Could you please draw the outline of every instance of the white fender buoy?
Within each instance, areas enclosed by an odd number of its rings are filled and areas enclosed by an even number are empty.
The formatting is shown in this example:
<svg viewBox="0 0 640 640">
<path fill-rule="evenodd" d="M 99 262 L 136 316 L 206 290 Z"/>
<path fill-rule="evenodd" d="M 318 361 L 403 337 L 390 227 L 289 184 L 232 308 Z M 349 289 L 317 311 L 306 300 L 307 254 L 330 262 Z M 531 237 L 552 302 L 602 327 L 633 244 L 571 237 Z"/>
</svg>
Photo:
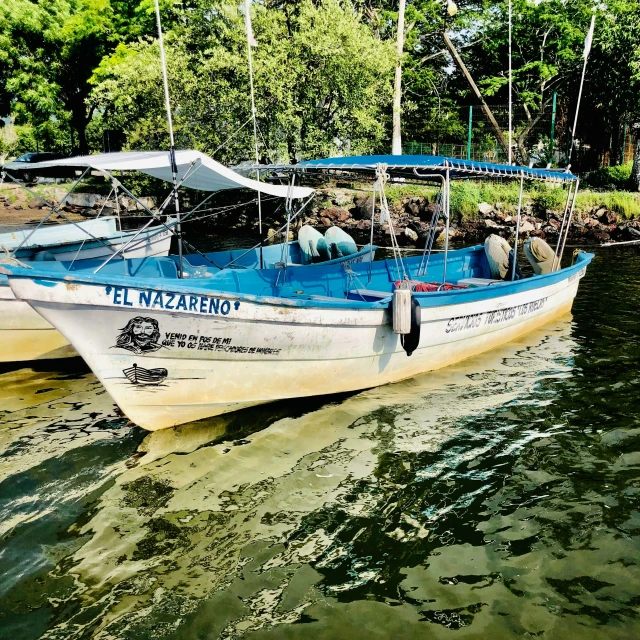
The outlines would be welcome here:
<svg viewBox="0 0 640 640">
<path fill-rule="evenodd" d="M 412 297 L 412 293 L 409 285 L 402 283 L 393 291 L 393 329 L 396 334 L 405 335 L 411 333 L 411 322 L 412 308 L 411 303 Z"/>
</svg>

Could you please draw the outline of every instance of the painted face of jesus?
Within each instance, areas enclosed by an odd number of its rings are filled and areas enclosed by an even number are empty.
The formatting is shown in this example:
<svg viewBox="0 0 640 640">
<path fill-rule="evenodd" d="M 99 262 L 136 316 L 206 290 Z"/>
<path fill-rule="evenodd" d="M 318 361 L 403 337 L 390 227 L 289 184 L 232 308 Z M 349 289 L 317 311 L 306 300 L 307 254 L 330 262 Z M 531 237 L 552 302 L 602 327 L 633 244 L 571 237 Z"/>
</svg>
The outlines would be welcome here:
<svg viewBox="0 0 640 640">
<path fill-rule="evenodd" d="M 132 327 L 133 339 L 136 344 L 141 347 L 149 344 L 152 342 L 152 338 L 154 331 L 154 326 L 149 322 L 143 321 L 136 324 Z"/>
</svg>

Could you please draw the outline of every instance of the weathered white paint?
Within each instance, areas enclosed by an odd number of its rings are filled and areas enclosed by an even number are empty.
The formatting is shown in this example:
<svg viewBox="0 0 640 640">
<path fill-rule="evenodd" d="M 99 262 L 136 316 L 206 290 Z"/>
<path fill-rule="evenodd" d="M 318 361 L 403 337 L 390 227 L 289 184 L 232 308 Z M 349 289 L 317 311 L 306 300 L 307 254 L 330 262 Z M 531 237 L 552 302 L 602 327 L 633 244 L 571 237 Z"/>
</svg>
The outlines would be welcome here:
<svg viewBox="0 0 640 640">
<path fill-rule="evenodd" d="M 0 287 L 0 343 L 4 346 L 0 352 L 0 362 L 14 362 L 62 357 L 78 356 L 75 351 L 61 334 L 24 301 L 16 299 L 8 284 Z"/>
<path fill-rule="evenodd" d="M 125 251 L 124 258 L 138 258 L 168 255 L 170 247 L 172 233 L 167 229 L 162 230 L 154 226 L 143 232 L 133 241 L 137 231 L 128 231 L 121 233 L 116 232 L 113 237 L 104 240 L 105 244 L 99 244 L 86 237 L 84 246 L 79 246 L 70 247 L 68 251 L 62 251 L 58 249 L 52 255 L 57 261 L 67 261 L 106 258 L 126 246 L 127 242 L 132 241 Z"/>
<path fill-rule="evenodd" d="M 57 283 L 12 278 L 11 285 L 17 296 L 27 300 L 45 319 L 63 331 L 129 418 L 146 429 L 155 430 L 278 399 L 358 390 L 388 383 L 454 363 L 505 343 L 570 311 L 582 273 L 547 286 L 487 300 L 437 307 L 422 307 L 421 346 L 408 358 L 393 331 L 390 311 L 383 309 L 318 308 L 297 306 L 284 300 L 240 301 L 231 294 L 221 295 L 217 303 L 229 302 L 225 313 L 210 314 L 199 296 L 185 296 L 194 299 L 190 311 L 151 308 L 141 300 L 140 291 L 73 282 Z M 116 338 L 135 316 L 159 323 L 160 339 L 145 352 L 136 353 L 116 346 Z M 134 365 L 148 369 L 167 369 L 167 378 L 159 385 L 133 385 L 122 372 Z"/>
<path fill-rule="evenodd" d="M 34 310 L 27 302 L 17 299 L 6 282 L 0 285 L 0 343 L 5 346 L 0 354 L 0 362 L 16 362 L 45 359 L 73 357 L 78 355 L 66 338 Z M 137 258 L 168 255 L 171 241 L 171 233 L 166 230 L 156 233 L 157 228 L 139 237 L 127 249 L 126 258 Z M 136 232 L 126 232 L 121 242 L 113 240 L 109 247 L 93 243 L 88 247 L 75 247 L 66 252 L 54 253 L 55 258 L 60 261 L 105 258 L 121 247 Z"/>
</svg>

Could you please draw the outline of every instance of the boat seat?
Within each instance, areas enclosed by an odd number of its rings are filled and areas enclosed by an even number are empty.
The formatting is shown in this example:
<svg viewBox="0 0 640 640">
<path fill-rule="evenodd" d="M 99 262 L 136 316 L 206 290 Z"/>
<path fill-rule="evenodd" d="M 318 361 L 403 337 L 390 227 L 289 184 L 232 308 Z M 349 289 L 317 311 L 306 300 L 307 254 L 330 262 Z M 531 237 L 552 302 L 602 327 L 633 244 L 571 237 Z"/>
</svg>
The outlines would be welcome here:
<svg viewBox="0 0 640 640">
<path fill-rule="evenodd" d="M 392 297 L 392 292 L 387 292 L 374 290 L 364 289 L 355 289 L 348 292 L 348 299 L 353 300 L 377 301 Z"/>
<path fill-rule="evenodd" d="M 465 285 L 469 287 L 475 287 L 488 286 L 497 283 L 505 282 L 502 280 L 486 278 L 466 278 L 458 280 L 458 285 Z"/>
</svg>

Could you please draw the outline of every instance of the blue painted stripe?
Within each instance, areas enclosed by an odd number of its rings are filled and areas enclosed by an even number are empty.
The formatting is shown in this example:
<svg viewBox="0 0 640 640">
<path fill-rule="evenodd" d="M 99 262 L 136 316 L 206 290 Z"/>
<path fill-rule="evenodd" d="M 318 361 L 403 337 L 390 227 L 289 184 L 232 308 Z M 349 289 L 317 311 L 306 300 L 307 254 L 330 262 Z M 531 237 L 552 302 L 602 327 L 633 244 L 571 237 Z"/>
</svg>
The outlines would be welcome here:
<svg viewBox="0 0 640 640">
<path fill-rule="evenodd" d="M 297 286 L 300 295 L 309 296 L 330 287 L 335 296 L 341 291 L 343 296 L 349 290 L 368 287 L 364 283 L 369 266 L 360 264 L 348 274 L 341 265 L 288 268 L 286 276 L 282 270 L 264 270 L 224 271 L 211 278 L 182 280 L 165 278 L 151 278 L 78 272 L 54 273 L 41 269 L 26 269 L 6 264 L 6 269 L 12 272 L 11 278 L 24 278 L 45 286 L 52 286 L 63 283 L 75 283 L 108 287 L 115 286 L 132 289 L 196 294 L 249 301 L 262 304 L 309 308 L 378 309 L 388 307 L 388 301 L 370 302 L 347 300 L 341 297 L 325 300 L 296 297 Z M 574 265 L 553 273 L 485 287 L 417 294 L 422 307 L 448 306 L 495 298 L 547 287 L 572 277 L 591 262 L 593 254 L 581 253 Z M 459 275 L 478 273 L 465 264 L 475 261 L 482 267 L 487 268 L 479 261 L 482 255 L 482 247 L 474 247 L 449 253 L 448 270 L 455 264 Z M 374 279 L 372 289 L 379 285 L 379 290 L 391 293 L 395 264 L 393 260 L 373 262 Z M 415 271 L 420 260 L 419 256 L 405 261 L 407 268 Z M 442 255 L 434 257 L 431 266 L 441 268 L 444 259 Z"/>
</svg>

